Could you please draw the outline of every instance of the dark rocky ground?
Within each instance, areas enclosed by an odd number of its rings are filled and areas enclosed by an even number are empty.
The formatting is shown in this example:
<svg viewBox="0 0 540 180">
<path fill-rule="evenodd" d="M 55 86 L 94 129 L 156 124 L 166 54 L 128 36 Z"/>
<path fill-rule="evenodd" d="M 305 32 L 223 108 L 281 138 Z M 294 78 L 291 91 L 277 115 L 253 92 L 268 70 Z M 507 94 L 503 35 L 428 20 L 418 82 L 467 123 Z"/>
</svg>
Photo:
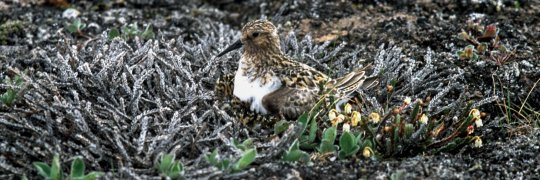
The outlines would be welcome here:
<svg viewBox="0 0 540 180">
<path fill-rule="evenodd" d="M 540 135 L 538 124 L 540 120 L 540 41 L 540 4 L 536 1 L 495 1 L 348 1 L 326 2 L 318 1 L 264 2 L 256 0 L 246 1 L 219 1 L 177 2 L 165 0 L 145 1 L 119 1 L 79 2 L 68 5 L 82 13 L 77 17 L 87 25 L 82 34 L 70 33 L 65 29 L 73 20 L 63 17 L 64 7 L 57 3 L 32 1 L 0 2 L 0 80 L 21 73 L 25 83 L 16 87 L 19 96 L 12 106 L 0 104 L 0 178 L 17 179 L 24 175 L 35 178 L 37 174 L 32 165 L 34 161 L 50 161 L 55 153 L 60 154 L 65 173 L 73 155 L 84 156 L 88 169 L 106 172 L 105 179 L 160 179 L 153 165 L 160 153 L 173 151 L 186 167 L 184 178 L 260 179 L 264 178 L 349 179 L 366 178 L 388 179 L 393 175 L 414 179 L 428 178 L 437 179 L 538 179 L 540 172 Z M 484 146 L 479 148 L 466 147 L 455 153 L 428 154 L 373 160 L 361 158 L 342 161 L 316 161 L 307 165 L 284 162 L 261 153 L 260 158 L 245 171 L 235 174 L 227 174 L 211 167 L 202 156 L 219 147 L 222 152 L 232 156 L 230 137 L 253 137 L 260 148 L 268 145 L 267 129 L 259 132 L 240 125 L 217 105 L 213 87 L 217 77 L 233 72 L 240 54 L 235 52 L 225 58 L 211 60 L 218 52 L 237 39 L 242 23 L 262 17 L 270 18 L 279 28 L 287 53 L 323 71 L 339 75 L 362 64 L 372 63 L 378 59 L 403 59 L 421 71 L 429 57 L 439 77 L 456 75 L 455 82 L 439 81 L 453 87 L 433 110 L 455 107 L 447 104 L 460 100 L 480 101 L 487 98 L 492 100 L 477 107 L 486 114 L 484 127 L 475 131 L 483 140 Z M 468 26 L 467 21 L 479 22 L 483 25 L 496 24 L 502 44 L 515 50 L 517 56 L 500 65 L 486 58 L 476 61 L 457 59 L 456 52 L 468 44 L 455 36 Z M 107 31 L 137 22 L 141 29 L 150 23 L 156 35 L 152 41 L 136 38 L 107 40 Z M 418 98 L 437 95 L 440 86 L 431 91 L 421 90 L 402 95 Z M 4 82 L 0 87 L 2 93 L 14 86 Z M 508 114 L 505 107 L 512 109 Z"/>
</svg>

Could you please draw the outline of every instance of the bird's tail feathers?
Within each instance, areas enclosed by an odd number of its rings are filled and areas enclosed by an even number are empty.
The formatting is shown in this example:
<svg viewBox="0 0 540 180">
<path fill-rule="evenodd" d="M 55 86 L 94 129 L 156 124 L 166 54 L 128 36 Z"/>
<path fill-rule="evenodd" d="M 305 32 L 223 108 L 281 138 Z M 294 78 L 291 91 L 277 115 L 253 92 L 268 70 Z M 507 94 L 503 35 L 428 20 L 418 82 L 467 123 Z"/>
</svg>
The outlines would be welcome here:
<svg viewBox="0 0 540 180">
<path fill-rule="evenodd" d="M 356 91 L 360 88 L 364 89 L 364 90 L 372 88 L 378 85 L 378 77 L 376 76 L 367 78 L 366 71 L 371 71 L 372 68 L 370 64 L 364 68 L 351 72 L 339 78 L 333 80 L 329 82 L 328 87 L 332 89 L 339 94 L 346 96 Z"/>
</svg>

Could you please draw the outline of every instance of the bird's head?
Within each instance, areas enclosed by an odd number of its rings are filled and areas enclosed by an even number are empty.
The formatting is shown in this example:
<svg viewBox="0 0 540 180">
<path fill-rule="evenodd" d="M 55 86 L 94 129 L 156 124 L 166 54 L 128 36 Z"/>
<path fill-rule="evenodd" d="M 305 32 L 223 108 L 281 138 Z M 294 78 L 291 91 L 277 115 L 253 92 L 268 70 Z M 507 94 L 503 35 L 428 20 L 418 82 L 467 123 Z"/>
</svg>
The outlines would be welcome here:
<svg viewBox="0 0 540 180">
<path fill-rule="evenodd" d="M 237 41 L 231 45 L 218 55 L 219 57 L 231 51 L 239 48 L 243 46 L 246 53 L 258 53 L 268 51 L 273 51 L 280 52 L 279 48 L 280 44 L 279 37 L 277 33 L 277 29 L 270 21 L 266 20 L 256 20 L 246 24 L 242 29 L 241 33 L 241 38 Z"/>
</svg>

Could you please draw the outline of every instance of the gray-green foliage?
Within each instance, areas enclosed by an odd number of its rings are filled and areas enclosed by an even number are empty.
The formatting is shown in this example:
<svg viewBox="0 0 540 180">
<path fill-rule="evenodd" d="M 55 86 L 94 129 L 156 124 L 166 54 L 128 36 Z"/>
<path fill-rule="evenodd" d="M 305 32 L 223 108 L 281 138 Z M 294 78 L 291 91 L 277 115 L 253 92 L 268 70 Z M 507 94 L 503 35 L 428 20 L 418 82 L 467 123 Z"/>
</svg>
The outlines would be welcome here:
<svg viewBox="0 0 540 180">
<path fill-rule="evenodd" d="M 18 89 L 24 82 L 20 75 L 16 75 L 12 78 L 6 76 L 3 82 L 4 85 L 8 86 L 7 90 L 4 93 L 0 94 L 0 102 L 9 106 L 10 105 L 15 101 L 19 92 Z"/>
<path fill-rule="evenodd" d="M 179 161 L 175 160 L 175 155 L 173 154 L 162 154 L 160 157 L 160 161 L 157 168 L 161 176 L 166 177 L 172 178 L 176 178 L 182 175 L 183 173 L 183 164 Z"/>
<path fill-rule="evenodd" d="M 111 40 L 117 37 L 121 37 L 124 39 L 130 39 L 137 36 L 145 40 L 154 38 L 155 34 L 151 25 L 147 25 L 144 30 L 139 29 L 139 27 L 137 23 L 133 23 L 128 25 L 121 28 L 121 32 L 120 30 L 116 28 L 112 28 L 108 33 L 108 39 Z"/>
<path fill-rule="evenodd" d="M 64 179 L 64 174 L 63 174 L 60 162 L 58 155 L 55 155 L 52 161 L 50 166 L 44 162 L 34 162 L 33 164 L 37 171 L 39 175 L 41 175 L 44 179 L 51 180 L 59 180 Z M 86 168 L 82 157 L 76 156 L 72 162 L 69 176 L 67 176 L 67 179 L 74 180 L 93 180 L 102 175 L 102 173 L 100 172 L 93 171 L 85 175 L 85 170 Z"/>
<path fill-rule="evenodd" d="M 81 22 L 81 20 L 77 18 L 78 19 L 74 19 L 71 23 L 66 25 L 66 29 L 71 33 L 83 33 L 81 32 L 85 27 L 86 29 L 86 24 Z"/>
<path fill-rule="evenodd" d="M 299 143 L 298 139 L 295 139 L 295 140 L 291 145 L 287 151 L 286 150 L 282 158 L 285 161 L 291 161 L 308 162 L 310 161 L 310 157 L 308 153 L 299 149 Z"/>
<path fill-rule="evenodd" d="M 356 136 L 350 132 L 343 132 L 340 138 L 339 143 L 340 150 L 338 155 L 340 159 L 344 159 L 351 156 L 355 155 L 360 149 L 360 147 L 358 144 L 359 138 L 361 137 L 360 135 Z"/>
<path fill-rule="evenodd" d="M 257 154 L 256 149 L 252 146 L 253 139 L 248 139 L 240 143 L 234 140 L 234 146 L 242 152 L 239 157 L 222 157 L 218 154 L 218 150 L 216 149 L 211 153 L 205 156 L 208 163 L 214 166 L 223 171 L 228 172 L 238 172 L 246 168 L 255 161 Z"/>
<path fill-rule="evenodd" d="M 317 149 L 320 153 L 332 153 L 336 151 L 336 147 L 334 144 L 336 138 L 337 132 L 335 125 L 324 130 L 322 138 L 320 145 Z"/>
</svg>

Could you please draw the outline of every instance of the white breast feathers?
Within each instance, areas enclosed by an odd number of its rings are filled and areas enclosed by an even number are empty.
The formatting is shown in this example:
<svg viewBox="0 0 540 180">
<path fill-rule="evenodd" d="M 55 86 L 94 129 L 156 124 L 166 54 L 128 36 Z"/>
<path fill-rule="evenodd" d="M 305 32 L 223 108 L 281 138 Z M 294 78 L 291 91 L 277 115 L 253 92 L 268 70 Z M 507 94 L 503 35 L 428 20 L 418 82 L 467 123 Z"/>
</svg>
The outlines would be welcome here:
<svg viewBox="0 0 540 180">
<path fill-rule="evenodd" d="M 264 96 L 276 90 L 282 86 L 281 81 L 276 77 L 272 77 L 270 81 L 263 85 L 262 85 L 260 77 L 253 81 L 248 77 L 244 75 L 242 62 L 240 61 L 238 69 L 235 75 L 234 83 L 234 87 L 233 94 L 241 100 L 250 103 L 250 109 L 258 113 L 266 114 L 269 112 L 263 107 L 262 100 Z"/>
</svg>

